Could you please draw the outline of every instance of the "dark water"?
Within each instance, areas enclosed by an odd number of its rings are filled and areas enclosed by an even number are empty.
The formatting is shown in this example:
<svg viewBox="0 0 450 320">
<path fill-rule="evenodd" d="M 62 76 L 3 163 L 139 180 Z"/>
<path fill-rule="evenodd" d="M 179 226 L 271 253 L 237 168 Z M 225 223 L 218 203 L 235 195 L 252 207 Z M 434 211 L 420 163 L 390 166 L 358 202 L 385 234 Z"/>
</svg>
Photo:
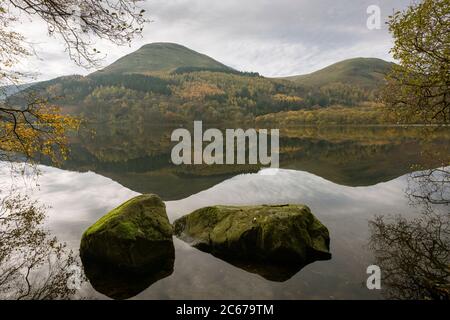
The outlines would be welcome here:
<svg viewBox="0 0 450 320">
<path fill-rule="evenodd" d="M 308 205 L 317 218 L 327 226 L 330 232 L 332 260 L 318 261 L 306 266 L 291 278 L 283 282 L 271 281 L 191 247 L 174 237 L 175 259 L 172 273 L 162 273 L 161 279 L 152 279 L 151 284 L 143 281 L 143 288 L 133 288 L 132 297 L 140 299 L 382 299 L 384 290 L 368 290 L 366 286 L 366 268 L 374 262 L 374 256 L 367 246 L 370 233 L 367 223 L 377 215 L 401 214 L 408 217 L 416 216 L 420 210 L 410 204 L 404 193 L 408 185 L 408 173 L 413 171 L 412 165 L 419 165 L 423 168 L 432 168 L 440 165 L 438 157 L 431 150 L 448 154 L 450 130 L 431 130 L 422 128 L 380 127 L 297 128 L 282 130 L 280 138 L 281 156 L 281 170 L 275 173 L 266 170 L 258 173 L 258 167 L 176 167 L 170 163 L 170 130 L 152 127 L 138 134 L 131 128 L 109 132 L 98 132 L 94 138 L 79 136 L 74 141 L 72 158 L 66 168 L 77 173 L 44 167 L 36 197 L 52 206 L 49 212 L 51 230 L 62 240 L 77 250 L 83 231 L 108 211 L 138 193 L 157 193 L 166 201 L 170 221 L 201 207 L 217 204 L 239 205 L 300 203 Z M 77 295 L 87 298 L 107 298 L 86 283 Z M 96 172 L 81 173 L 88 170 Z"/>
</svg>

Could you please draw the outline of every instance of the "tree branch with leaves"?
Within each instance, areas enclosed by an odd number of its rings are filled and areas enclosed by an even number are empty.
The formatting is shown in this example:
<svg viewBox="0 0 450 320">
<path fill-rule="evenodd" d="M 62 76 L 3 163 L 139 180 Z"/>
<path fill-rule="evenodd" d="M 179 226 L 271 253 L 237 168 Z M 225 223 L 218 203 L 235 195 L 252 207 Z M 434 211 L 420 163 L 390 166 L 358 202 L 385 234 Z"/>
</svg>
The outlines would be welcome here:
<svg viewBox="0 0 450 320">
<path fill-rule="evenodd" d="M 105 39 L 117 45 L 126 45 L 142 33 L 144 24 L 148 21 L 144 16 L 144 11 L 139 5 L 143 1 L 135 0 L 0 0 L 0 91 L 5 85 L 14 86 L 20 85 L 22 80 L 27 78 L 28 74 L 18 71 L 16 65 L 22 60 L 35 54 L 32 45 L 19 33 L 12 30 L 14 23 L 18 21 L 18 17 L 24 15 L 31 18 L 31 24 L 36 18 L 46 22 L 48 35 L 58 37 L 63 41 L 68 55 L 76 64 L 87 68 L 98 67 L 103 55 L 95 46 L 95 41 L 99 39 Z M 33 159 L 37 156 L 48 156 L 54 161 L 64 159 L 67 154 L 67 132 L 78 128 L 80 120 L 68 115 L 63 115 L 58 107 L 36 94 L 28 92 L 25 103 L 20 105 L 10 105 L 8 100 L 0 100 L 0 160 L 6 160 L 17 159 L 13 156 L 19 155 L 28 159 Z"/>
<path fill-rule="evenodd" d="M 387 85 L 384 91 L 384 100 L 389 108 L 390 113 L 396 118 L 399 123 L 423 123 L 446 124 L 450 123 L 450 2 L 446 0 L 425 0 L 411 6 L 404 11 L 395 12 L 388 22 L 389 29 L 394 39 L 394 46 L 391 50 L 393 57 L 399 62 L 387 78 Z"/>
</svg>

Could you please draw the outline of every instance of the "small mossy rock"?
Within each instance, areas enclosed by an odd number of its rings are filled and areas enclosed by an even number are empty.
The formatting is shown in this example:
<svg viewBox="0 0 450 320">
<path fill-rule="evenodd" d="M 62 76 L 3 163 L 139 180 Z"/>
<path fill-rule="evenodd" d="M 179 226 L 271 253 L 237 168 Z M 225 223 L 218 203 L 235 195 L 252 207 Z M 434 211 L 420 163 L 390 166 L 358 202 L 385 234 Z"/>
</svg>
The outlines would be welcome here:
<svg viewBox="0 0 450 320">
<path fill-rule="evenodd" d="M 332 258 L 329 249 L 330 240 L 328 230 L 311 212 L 307 206 L 301 205 L 263 205 L 259 206 L 215 206 L 199 209 L 179 219 L 174 222 L 175 234 L 184 241 L 201 250 L 212 254 L 236 265 L 248 265 L 247 270 L 252 268 L 251 264 L 256 263 L 254 269 L 265 277 L 270 278 L 264 271 L 259 271 L 261 266 L 288 266 L 293 270 L 298 270 L 307 264 L 317 260 L 326 260 Z M 287 279 L 283 276 L 273 275 L 274 281 Z"/>
<path fill-rule="evenodd" d="M 158 196 L 149 194 L 138 196 L 127 201 L 101 218 L 84 232 L 80 246 L 80 256 L 84 265 L 99 265 L 127 272 L 145 273 L 152 269 L 157 271 L 161 268 L 172 265 L 174 260 L 173 229 L 168 219 L 163 201 Z"/>
</svg>

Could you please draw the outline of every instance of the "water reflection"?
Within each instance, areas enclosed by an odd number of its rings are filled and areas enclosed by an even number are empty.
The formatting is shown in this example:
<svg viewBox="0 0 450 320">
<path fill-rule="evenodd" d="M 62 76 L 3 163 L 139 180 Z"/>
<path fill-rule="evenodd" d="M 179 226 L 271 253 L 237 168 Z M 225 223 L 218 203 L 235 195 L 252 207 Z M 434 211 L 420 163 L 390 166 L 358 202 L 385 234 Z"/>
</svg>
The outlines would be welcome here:
<svg viewBox="0 0 450 320">
<path fill-rule="evenodd" d="M 267 280 L 275 282 L 284 282 L 290 279 L 303 269 L 307 265 L 314 262 L 316 260 L 312 260 L 302 263 L 295 262 L 289 263 L 283 263 L 285 264 L 278 263 L 260 262 L 252 260 L 246 259 L 237 259 L 233 257 L 214 254 L 214 256 L 236 267 L 251 273 L 256 274 L 262 277 Z M 320 260 L 329 260 L 330 258 L 325 259 Z"/>
<path fill-rule="evenodd" d="M 442 168 L 414 173 L 410 177 L 406 193 L 410 200 L 411 205 L 422 210 L 418 218 L 410 219 L 401 216 L 385 217 L 380 216 L 370 222 L 371 231 L 370 246 L 374 252 L 376 261 L 383 273 L 383 282 L 387 287 L 385 294 L 387 298 L 396 299 L 421 299 L 450 300 L 450 213 L 449 209 L 450 199 L 450 168 Z"/>
<path fill-rule="evenodd" d="M 83 259 L 83 265 L 85 274 L 95 290 L 113 299 L 127 299 L 135 296 L 149 287 L 156 282 L 171 275 L 174 268 L 174 251 L 169 250 L 165 257 L 161 257 L 161 263 L 137 272 L 132 272 L 115 267 L 112 265 L 105 265 L 98 262 L 87 259 Z"/>
<path fill-rule="evenodd" d="M 0 299 L 32 300 L 68 299 L 73 298 L 84 281 L 79 260 L 75 254 L 48 232 L 43 223 L 46 218 L 46 207 L 13 190 L 5 194 L 7 189 L 0 189 Z"/>
<path fill-rule="evenodd" d="M 419 214 L 419 209 L 410 206 L 403 190 L 407 187 L 408 175 L 388 182 L 368 187 L 353 188 L 336 184 L 310 173 L 292 170 L 281 170 L 273 177 L 264 173 L 240 175 L 218 184 L 211 188 L 177 201 L 166 201 L 167 212 L 171 221 L 202 207 L 219 204 L 230 205 L 306 203 L 318 219 L 328 227 L 332 241 L 331 248 L 333 260 L 310 263 L 285 282 L 268 281 L 260 276 L 225 262 L 207 253 L 202 252 L 175 238 L 174 242 L 176 257 L 172 274 L 155 282 L 134 298 L 140 299 L 327 299 L 381 299 L 381 292 L 367 289 L 364 284 L 367 278 L 366 267 L 374 263 L 372 252 L 366 250 L 367 239 L 370 235 L 367 222 L 376 212 L 405 212 L 408 218 Z M 51 206 L 48 210 L 49 220 L 48 226 L 53 233 L 77 251 L 83 231 L 107 212 L 138 194 L 109 179 L 91 172 L 83 173 L 73 172 L 47 167 L 40 167 L 42 174 L 39 180 L 40 188 L 32 191 L 29 195 Z M 91 286 L 85 286 L 78 293 L 80 297 L 106 298 Z M 9 182 L 9 170 L 0 168 L 0 189 L 5 191 Z"/>
<path fill-rule="evenodd" d="M 90 128 L 97 132 L 93 136 L 90 130 L 81 131 L 79 136 L 73 138 L 71 159 L 64 165 L 66 169 L 82 171 L 90 170 L 108 177 L 135 191 L 142 193 L 156 193 L 165 200 L 180 199 L 209 188 L 240 173 L 258 172 L 259 167 L 246 165 L 235 166 L 231 165 L 201 166 L 174 166 L 170 160 L 171 147 L 170 136 L 174 127 L 146 126 L 138 129 L 132 124 L 102 124 Z M 421 142 L 425 128 L 411 127 L 407 128 L 397 127 L 300 127 L 280 130 L 280 162 L 282 168 L 307 171 L 339 184 L 350 186 L 365 186 L 387 181 L 409 172 L 411 163 L 421 164 L 428 168 L 440 166 L 431 159 L 420 159 Z M 448 150 L 449 146 L 450 130 L 444 128 L 437 131 L 427 142 L 429 146 L 439 150 Z"/>
</svg>

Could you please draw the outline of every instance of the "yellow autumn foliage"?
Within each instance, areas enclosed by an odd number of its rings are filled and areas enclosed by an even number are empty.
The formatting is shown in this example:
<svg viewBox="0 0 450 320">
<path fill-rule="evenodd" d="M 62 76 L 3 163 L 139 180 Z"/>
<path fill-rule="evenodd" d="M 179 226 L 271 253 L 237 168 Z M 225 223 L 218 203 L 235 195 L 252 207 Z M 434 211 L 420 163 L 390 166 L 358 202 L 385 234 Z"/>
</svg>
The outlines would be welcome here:
<svg viewBox="0 0 450 320">
<path fill-rule="evenodd" d="M 274 95 L 273 98 L 275 101 L 282 102 L 293 103 L 302 102 L 303 100 L 302 98 L 297 96 L 287 95 L 279 93 Z"/>
<path fill-rule="evenodd" d="M 61 114 L 59 107 L 49 104 L 44 100 L 35 100 L 25 108 L 0 106 L 0 159 L 4 160 L 15 159 L 18 157 L 25 157 L 26 160 L 36 160 L 42 157 L 50 158 L 56 164 L 67 158 L 68 150 L 68 132 L 72 130 L 78 130 L 80 123 L 80 119 L 67 115 Z"/>
<path fill-rule="evenodd" d="M 181 97 L 185 99 L 202 99 L 207 96 L 210 96 L 224 94 L 224 91 L 215 85 L 202 82 L 190 82 L 184 83 L 181 89 L 176 88 L 176 94 Z"/>
</svg>

